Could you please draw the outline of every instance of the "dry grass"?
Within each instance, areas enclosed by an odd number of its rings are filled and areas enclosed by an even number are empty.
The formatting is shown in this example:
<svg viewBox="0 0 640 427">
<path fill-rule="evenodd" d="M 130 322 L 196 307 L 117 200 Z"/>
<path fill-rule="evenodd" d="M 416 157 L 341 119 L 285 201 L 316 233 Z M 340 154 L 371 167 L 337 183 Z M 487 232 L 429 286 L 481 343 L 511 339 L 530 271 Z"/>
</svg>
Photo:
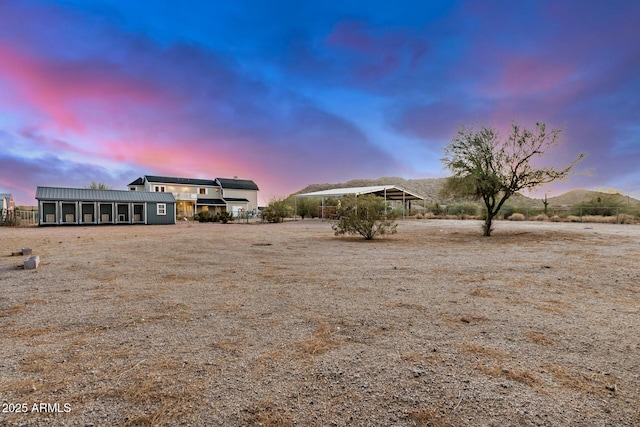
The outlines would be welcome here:
<svg viewBox="0 0 640 427">
<path fill-rule="evenodd" d="M 576 392 L 595 394 L 601 395 L 615 393 L 618 389 L 617 385 L 619 382 L 615 376 L 608 373 L 607 374 L 590 371 L 587 373 L 580 372 L 573 368 L 554 363 L 544 363 L 543 368 L 552 374 L 555 381 L 562 386 L 570 389 Z"/>
<path fill-rule="evenodd" d="M 540 392 L 546 392 L 544 386 L 544 381 L 530 370 L 515 368 L 507 368 L 497 365 L 484 366 L 484 365 L 479 366 L 479 370 L 488 375 L 505 378 L 528 386 Z"/>
<path fill-rule="evenodd" d="M 306 355 L 317 355 L 325 353 L 333 349 L 338 345 L 337 341 L 333 338 L 336 329 L 325 322 L 321 322 L 316 328 L 310 337 L 299 342 L 296 345 L 300 352 Z"/>
<path fill-rule="evenodd" d="M 494 296 L 490 291 L 480 288 L 470 291 L 469 294 L 470 296 L 485 297 L 492 297 Z"/>
<path fill-rule="evenodd" d="M 540 332 L 534 331 L 526 331 L 525 336 L 528 341 L 535 344 L 547 346 L 556 344 L 554 340 L 549 338 L 544 334 Z"/>
<path fill-rule="evenodd" d="M 3 236 L 9 247 L 30 246 L 47 261 L 36 271 L 15 270 L 9 257 L 0 257 L 0 286 L 6 296 L 0 312 L 2 374 L 0 389 L 6 401 L 69 402 L 71 414 L 5 416 L 0 424 L 44 426 L 53 422 L 68 425 L 420 425 L 424 426 L 497 425 L 640 425 L 636 403 L 640 398 L 636 369 L 638 276 L 636 265 L 640 233 L 632 226 L 538 222 L 498 222 L 492 238 L 481 237 L 477 221 L 414 221 L 400 223 L 399 234 L 372 242 L 334 236 L 328 223 L 305 221 L 271 225 L 210 225 L 188 224 L 166 227 L 99 227 L 10 229 Z M 174 257 L 176 247 L 189 249 Z"/>
<path fill-rule="evenodd" d="M 416 423 L 417 426 L 422 427 L 453 427 L 458 425 L 458 422 L 453 422 L 447 419 L 446 415 L 444 415 L 439 411 L 431 409 L 421 409 L 417 410 L 413 410 L 408 414 L 408 418 Z"/>
<path fill-rule="evenodd" d="M 263 401 L 250 408 L 243 411 L 242 419 L 243 425 L 252 426 L 275 427 L 285 427 L 294 426 L 295 424 L 290 414 L 283 410 L 276 407 L 273 403 L 267 401 Z"/>
<path fill-rule="evenodd" d="M 18 305 L 16 305 L 9 307 L 5 309 L 0 309 L 0 317 L 8 317 L 13 316 L 17 314 L 22 313 L 26 310 L 26 305 L 22 304 Z"/>
<path fill-rule="evenodd" d="M 473 356 L 486 358 L 487 361 L 478 365 L 478 369 L 482 372 L 491 376 L 504 378 L 524 384 L 539 391 L 543 390 L 543 380 L 530 370 L 519 368 L 508 367 L 512 362 L 510 355 L 502 351 L 485 347 L 469 342 L 465 342 L 460 347 L 462 351 Z"/>
<path fill-rule="evenodd" d="M 481 346 L 477 344 L 470 342 L 465 342 L 459 346 L 462 351 L 469 354 L 476 356 L 489 357 L 493 359 L 498 361 L 503 360 L 510 356 L 502 351 Z"/>
</svg>

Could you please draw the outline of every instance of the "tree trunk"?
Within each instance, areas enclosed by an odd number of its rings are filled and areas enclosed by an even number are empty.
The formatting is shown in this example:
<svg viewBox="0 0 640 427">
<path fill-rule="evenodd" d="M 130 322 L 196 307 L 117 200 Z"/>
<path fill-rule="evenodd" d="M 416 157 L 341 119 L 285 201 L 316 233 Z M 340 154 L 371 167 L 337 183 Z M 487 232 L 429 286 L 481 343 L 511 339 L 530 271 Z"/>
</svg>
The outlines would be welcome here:
<svg viewBox="0 0 640 427">
<path fill-rule="evenodd" d="M 492 222 L 493 216 L 490 214 L 488 214 L 485 220 L 485 223 L 483 229 L 484 233 L 482 234 L 487 237 L 489 237 L 491 235 L 492 227 Z"/>
</svg>

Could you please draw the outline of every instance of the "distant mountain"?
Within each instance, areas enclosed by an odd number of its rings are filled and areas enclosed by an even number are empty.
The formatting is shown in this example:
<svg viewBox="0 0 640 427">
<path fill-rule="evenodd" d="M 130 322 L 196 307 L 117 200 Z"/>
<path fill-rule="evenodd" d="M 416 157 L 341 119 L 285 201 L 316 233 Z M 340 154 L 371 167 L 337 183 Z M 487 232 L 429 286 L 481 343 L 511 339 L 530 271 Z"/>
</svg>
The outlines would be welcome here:
<svg viewBox="0 0 640 427">
<path fill-rule="evenodd" d="M 397 177 L 382 177 L 377 179 L 356 179 L 341 183 L 336 183 L 312 184 L 295 193 L 296 194 L 327 190 L 337 188 L 359 187 L 366 186 L 395 185 L 410 191 L 426 197 L 429 202 L 439 202 L 441 198 L 439 193 L 446 178 L 408 179 Z"/>
<path fill-rule="evenodd" d="M 298 194 L 339 188 L 386 185 L 395 185 L 410 191 L 426 197 L 427 201 L 431 203 L 454 203 L 459 202 L 463 200 L 447 200 L 442 198 L 440 191 L 446 179 L 445 178 L 406 179 L 399 177 L 383 177 L 375 179 L 356 179 L 341 183 L 334 183 L 312 184 L 293 194 Z M 583 203 L 593 202 L 597 204 L 609 202 L 613 206 L 629 205 L 633 207 L 640 207 L 640 200 L 621 195 L 581 189 L 570 191 L 561 195 L 548 198 L 549 205 L 558 207 L 575 205 Z M 534 199 L 518 193 L 510 198 L 507 203 L 512 205 L 543 208 L 543 203 L 541 199 Z"/>
<path fill-rule="evenodd" d="M 640 200 L 625 196 L 618 193 L 608 193 L 589 190 L 579 189 L 577 190 L 572 190 L 555 197 L 549 197 L 548 200 L 550 206 L 569 206 L 584 203 L 592 203 L 596 205 L 625 206 L 628 205 L 632 207 L 640 207 Z"/>
</svg>

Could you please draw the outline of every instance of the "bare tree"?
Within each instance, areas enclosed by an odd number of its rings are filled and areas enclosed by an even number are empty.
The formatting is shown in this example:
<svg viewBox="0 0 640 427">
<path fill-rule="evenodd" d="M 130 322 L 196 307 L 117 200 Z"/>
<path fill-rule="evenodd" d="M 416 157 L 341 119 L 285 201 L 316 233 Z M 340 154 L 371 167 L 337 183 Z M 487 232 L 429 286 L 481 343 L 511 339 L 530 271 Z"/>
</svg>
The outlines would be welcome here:
<svg viewBox="0 0 640 427">
<path fill-rule="evenodd" d="M 508 198 L 519 191 L 536 187 L 540 185 L 567 178 L 574 166 L 584 157 L 584 153 L 579 154 L 567 167 L 559 169 L 552 167 L 537 168 L 531 163 L 534 159 L 543 156 L 548 149 L 558 144 L 561 129 L 547 130 L 544 123 L 537 123 L 533 131 L 513 123 L 508 137 L 502 141 L 496 129 L 483 127 L 478 131 L 463 126 L 444 150 L 445 156 L 441 162 L 454 174 L 445 182 L 445 192 L 461 196 L 472 196 L 483 201 L 487 212 L 483 228 L 484 236 L 490 236 L 492 229 L 492 221 Z"/>
<path fill-rule="evenodd" d="M 105 184 L 103 183 L 102 182 L 98 183 L 92 181 L 90 185 L 87 187 L 88 189 L 101 190 L 109 190 L 112 189 Z"/>
</svg>

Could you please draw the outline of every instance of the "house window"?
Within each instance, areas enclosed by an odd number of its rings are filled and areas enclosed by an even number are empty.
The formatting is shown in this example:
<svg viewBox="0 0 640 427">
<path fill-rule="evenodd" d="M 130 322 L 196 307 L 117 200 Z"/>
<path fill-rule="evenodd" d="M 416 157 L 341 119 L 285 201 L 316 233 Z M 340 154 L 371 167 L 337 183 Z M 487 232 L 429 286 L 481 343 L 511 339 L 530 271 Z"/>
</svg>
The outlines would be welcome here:
<svg viewBox="0 0 640 427">
<path fill-rule="evenodd" d="M 164 203 L 161 203 L 157 204 L 157 215 L 166 215 L 166 204 Z"/>
<path fill-rule="evenodd" d="M 131 191 L 136 191 L 136 188 L 135 187 L 131 187 L 130 190 Z"/>
<path fill-rule="evenodd" d="M 155 186 L 154 188 L 155 192 L 165 192 L 165 186 Z"/>
<path fill-rule="evenodd" d="M 198 188 L 198 193 L 202 195 L 206 195 L 207 193 L 207 189 L 205 188 Z"/>
</svg>

